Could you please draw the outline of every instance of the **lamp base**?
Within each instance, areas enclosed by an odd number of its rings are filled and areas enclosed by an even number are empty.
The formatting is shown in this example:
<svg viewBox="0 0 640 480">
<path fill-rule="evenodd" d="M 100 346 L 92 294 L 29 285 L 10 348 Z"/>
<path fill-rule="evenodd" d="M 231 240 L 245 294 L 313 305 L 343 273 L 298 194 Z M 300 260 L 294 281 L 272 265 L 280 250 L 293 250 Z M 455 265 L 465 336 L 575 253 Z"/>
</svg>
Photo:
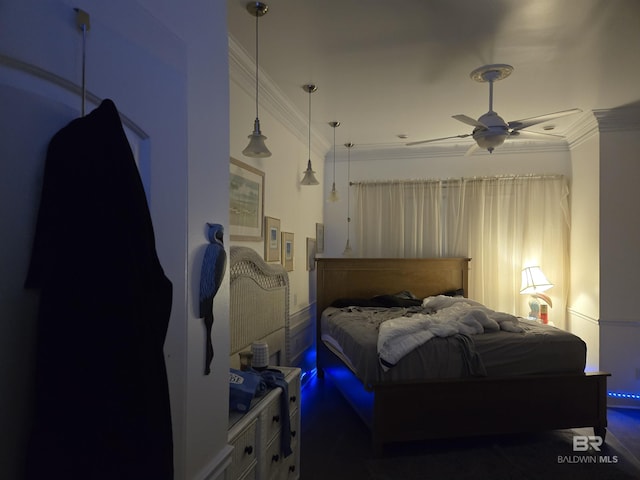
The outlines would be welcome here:
<svg viewBox="0 0 640 480">
<path fill-rule="evenodd" d="M 529 315 L 528 313 L 529 318 L 533 318 L 538 319 L 540 315 L 540 303 L 537 298 L 533 297 L 530 297 L 530 299 L 528 303 L 530 308 L 530 310 Z"/>
</svg>

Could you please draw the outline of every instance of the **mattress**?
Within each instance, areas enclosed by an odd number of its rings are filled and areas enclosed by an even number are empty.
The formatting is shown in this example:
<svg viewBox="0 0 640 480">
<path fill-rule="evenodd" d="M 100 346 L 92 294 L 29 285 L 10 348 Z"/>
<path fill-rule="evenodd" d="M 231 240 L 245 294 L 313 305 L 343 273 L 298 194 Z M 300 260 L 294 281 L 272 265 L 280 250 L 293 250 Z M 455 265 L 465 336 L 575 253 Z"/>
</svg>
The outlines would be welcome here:
<svg viewBox="0 0 640 480">
<path fill-rule="evenodd" d="M 401 316 L 412 315 L 420 311 L 420 307 L 347 307 L 341 308 L 329 307 L 323 313 L 321 319 L 322 340 L 329 349 L 339 356 L 366 386 L 388 382 L 407 381 L 442 378 L 457 378 L 475 376 L 506 376 L 552 374 L 572 374 L 584 372 L 586 357 L 586 344 L 577 336 L 554 327 L 519 318 L 517 322 L 522 332 L 499 331 L 474 335 L 457 334 L 446 337 L 434 337 L 408 353 L 394 366 L 385 371 L 379 361 L 377 348 L 379 327 L 382 322 Z"/>
</svg>

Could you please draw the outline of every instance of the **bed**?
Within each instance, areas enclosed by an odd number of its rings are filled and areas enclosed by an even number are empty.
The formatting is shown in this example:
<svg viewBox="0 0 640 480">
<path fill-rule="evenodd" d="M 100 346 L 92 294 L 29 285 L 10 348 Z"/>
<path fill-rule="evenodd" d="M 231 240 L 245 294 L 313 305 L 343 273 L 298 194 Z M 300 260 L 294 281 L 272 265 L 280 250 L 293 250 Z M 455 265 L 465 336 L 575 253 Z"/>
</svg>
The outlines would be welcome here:
<svg viewBox="0 0 640 480">
<path fill-rule="evenodd" d="M 319 377 L 328 375 L 370 429 L 374 453 L 381 454 L 387 443 L 453 437 L 531 432 L 566 428 L 593 427 L 595 435 L 606 436 L 606 379 L 609 374 L 604 372 L 583 372 L 583 362 L 540 373 L 514 372 L 494 369 L 485 375 L 452 376 L 446 373 L 430 378 L 364 377 L 345 361 L 341 351 L 328 340 L 323 328 L 323 313 L 331 312 L 331 304 L 340 299 L 367 299 L 396 292 L 408 291 L 420 299 L 443 294 L 468 293 L 468 271 L 470 258 L 410 259 L 349 259 L 319 258 L 317 262 L 317 361 Z"/>
</svg>

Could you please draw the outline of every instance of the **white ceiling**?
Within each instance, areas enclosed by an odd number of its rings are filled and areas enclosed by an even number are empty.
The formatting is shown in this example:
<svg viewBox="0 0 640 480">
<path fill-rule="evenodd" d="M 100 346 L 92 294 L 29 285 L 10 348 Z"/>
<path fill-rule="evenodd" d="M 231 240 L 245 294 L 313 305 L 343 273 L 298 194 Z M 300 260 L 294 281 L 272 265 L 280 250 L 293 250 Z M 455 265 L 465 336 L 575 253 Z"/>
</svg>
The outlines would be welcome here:
<svg viewBox="0 0 640 480">
<path fill-rule="evenodd" d="M 309 83 L 317 85 L 318 91 L 312 95 L 312 129 L 333 143 L 333 131 L 328 122 L 341 121 L 336 137 L 339 144 L 348 141 L 371 148 L 402 146 L 407 142 L 470 133 L 473 128 L 450 118 L 457 113 L 477 118 L 489 109 L 489 84 L 475 82 L 468 77 L 471 71 L 485 64 L 511 64 L 515 69 L 509 77 L 494 85 L 494 110 L 508 121 L 579 107 L 584 113 L 531 127 L 529 131 L 542 131 L 542 127 L 554 124 L 553 133 L 562 134 L 592 110 L 640 104 L 640 0 L 265 0 L 270 10 L 259 21 L 259 61 L 262 74 L 272 81 L 306 118 L 308 111 L 308 95 L 301 87 Z M 227 0 L 229 35 L 255 58 L 255 17 L 246 11 L 247 0 Z M 471 138 L 455 141 L 472 145 Z M 268 136 L 268 126 L 263 124 L 262 129 Z M 406 140 L 398 138 L 399 134 L 408 135 Z"/>
</svg>

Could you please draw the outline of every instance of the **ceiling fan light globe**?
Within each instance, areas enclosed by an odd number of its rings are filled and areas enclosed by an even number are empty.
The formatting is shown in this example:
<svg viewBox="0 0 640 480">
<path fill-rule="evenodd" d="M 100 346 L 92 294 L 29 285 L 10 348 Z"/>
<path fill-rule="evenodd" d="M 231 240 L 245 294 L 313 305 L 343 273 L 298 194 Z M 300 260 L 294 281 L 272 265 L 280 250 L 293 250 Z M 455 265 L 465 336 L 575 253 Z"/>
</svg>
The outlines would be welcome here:
<svg viewBox="0 0 640 480">
<path fill-rule="evenodd" d="M 502 145 L 507 137 L 507 133 L 499 133 L 501 134 L 482 135 L 474 136 L 475 139 L 479 147 L 492 151 L 493 149 Z"/>
</svg>

